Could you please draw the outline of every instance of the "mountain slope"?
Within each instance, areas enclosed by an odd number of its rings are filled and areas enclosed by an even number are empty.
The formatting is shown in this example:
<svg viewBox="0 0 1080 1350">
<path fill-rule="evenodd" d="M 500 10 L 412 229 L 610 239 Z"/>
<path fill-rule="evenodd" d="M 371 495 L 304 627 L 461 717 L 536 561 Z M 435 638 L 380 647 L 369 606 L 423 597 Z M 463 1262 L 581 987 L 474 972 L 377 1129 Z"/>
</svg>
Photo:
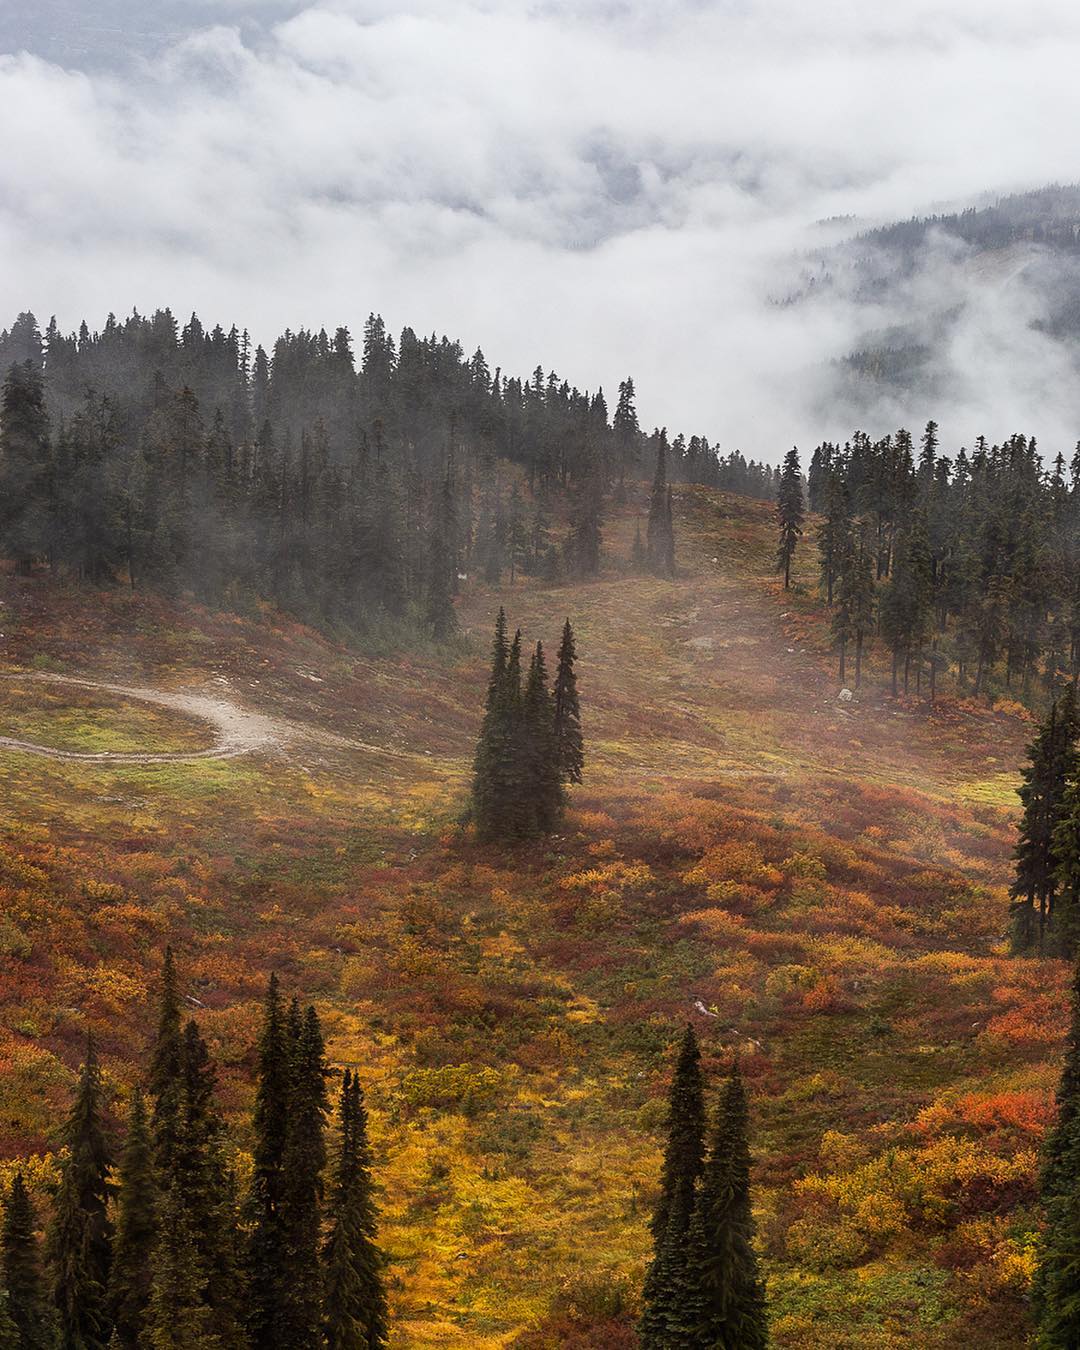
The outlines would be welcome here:
<svg viewBox="0 0 1080 1350">
<path fill-rule="evenodd" d="M 613 560 L 599 581 L 571 586 L 466 587 L 458 605 L 466 639 L 457 647 L 391 658 L 358 655 L 268 613 L 260 623 L 114 591 L 95 597 L 35 580 L 3 579 L 4 666 L 172 688 L 202 687 L 307 734 L 247 757 L 154 765 L 61 763 L 0 750 L 6 789 L 0 809 L 0 988 L 0 1148 L 6 1157 L 48 1152 L 88 1021 L 99 1033 L 111 1082 L 128 1082 L 151 1025 L 146 1002 L 165 940 L 179 947 L 189 993 L 220 1064 L 228 1109 L 245 1105 L 260 993 L 270 968 L 320 1004 L 333 1063 L 358 1067 L 371 1103 L 399 1345 L 505 1347 L 530 1328 L 532 1347 L 623 1336 L 644 1264 L 670 1050 L 686 1018 L 695 1019 L 711 1066 L 738 1050 L 752 1092 L 757 1203 L 778 1347 L 1022 1346 L 1037 1144 L 1051 1107 L 1067 974 L 1059 963 L 1011 962 L 1003 954 L 1015 776 L 1026 728 L 1015 716 L 943 702 L 934 714 L 866 692 L 842 704 L 819 642 L 808 539 L 799 550 L 796 594 L 783 597 L 772 573 L 773 519 L 765 503 L 684 487 L 676 500 L 682 574 L 674 583 L 630 574 Z M 575 622 L 589 763 L 562 836 L 522 849 L 483 847 L 458 826 L 481 704 L 490 624 L 500 602 L 529 639 L 555 643 L 564 613 Z M 609 558 L 628 557 L 638 499 L 607 525 Z"/>
</svg>

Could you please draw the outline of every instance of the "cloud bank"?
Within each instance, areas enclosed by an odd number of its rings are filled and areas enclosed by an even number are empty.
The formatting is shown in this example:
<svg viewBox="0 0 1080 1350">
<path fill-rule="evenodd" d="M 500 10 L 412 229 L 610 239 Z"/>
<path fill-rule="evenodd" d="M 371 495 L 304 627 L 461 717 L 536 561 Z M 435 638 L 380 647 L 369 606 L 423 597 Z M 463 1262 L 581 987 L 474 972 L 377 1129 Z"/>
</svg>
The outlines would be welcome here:
<svg viewBox="0 0 1080 1350">
<path fill-rule="evenodd" d="M 643 421 L 699 433 L 775 461 L 788 445 L 849 432 L 855 410 L 829 391 L 821 363 L 857 345 L 868 315 L 842 287 L 808 305 L 775 306 L 799 269 L 792 259 L 853 228 L 817 223 L 839 217 L 874 223 L 978 196 L 1080 177 L 1071 129 L 1080 121 L 1080 11 L 1063 0 L 1035 0 L 1023 10 L 1003 0 L 956 0 L 947 7 L 911 0 L 874 8 L 845 0 L 622 0 L 489 0 L 212 0 L 159 6 L 151 23 L 133 0 L 96 5 L 93 28 L 75 0 L 19 5 L 0 24 L 0 104 L 10 125 L 0 170 L 0 317 L 28 307 L 69 327 L 130 308 L 198 310 L 204 320 L 245 323 L 264 341 L 286 326 L 351 325 L 377 309 L 391 325 L 449 332 L 516 373 L 540 363 L 591 389 L 634 373 Z M 1048 443 L 1080 436 L 1080 407 L 1067 388 L 1071 367 L 1057 345 L 1028 326 L 1039 293 L 1023 279 L 986 277 L 970 258 L 931 255 L 892 309 L 951 290 L 964 319 L 949 336 L 943 406 L 900 401 L 871 414 L 916 423 L 934 414 L 955 439 L 1028 428 Z"/>
</svg>

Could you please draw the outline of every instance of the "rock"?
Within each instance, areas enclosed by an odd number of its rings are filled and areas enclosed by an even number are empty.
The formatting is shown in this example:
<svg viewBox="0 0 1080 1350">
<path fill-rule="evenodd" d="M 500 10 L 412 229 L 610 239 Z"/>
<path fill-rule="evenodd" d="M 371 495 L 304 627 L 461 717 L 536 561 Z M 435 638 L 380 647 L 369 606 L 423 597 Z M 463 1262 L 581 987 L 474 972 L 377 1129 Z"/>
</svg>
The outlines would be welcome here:
<svg viewBox="0 0 1080 1350">
<path fill-rule="evenodd" d="M 840 690 L 838 697 L 839 701 L 843 703 L 850 703 L 853 699 L 853 691 L 850 689 L 845 687 Z"/>
</svg>

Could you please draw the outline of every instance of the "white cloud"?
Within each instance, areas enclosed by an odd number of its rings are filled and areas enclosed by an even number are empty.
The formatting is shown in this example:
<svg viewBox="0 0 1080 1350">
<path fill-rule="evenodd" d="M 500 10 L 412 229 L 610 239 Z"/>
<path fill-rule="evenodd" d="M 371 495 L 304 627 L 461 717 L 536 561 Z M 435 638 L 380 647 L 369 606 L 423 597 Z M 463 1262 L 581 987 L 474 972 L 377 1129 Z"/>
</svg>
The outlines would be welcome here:
<svg viewBox="0 0 1080 1350">
<path fill-rule="evenodd" d="M 814 221 L 837 215 L 902 218 L 935 202 L 1079 177 L 1070 139 L 1080 113 L 1080 11 L 1060 0 L 1039 0 L 1023 9 L 1000 0 L 865 6 L 851 0 L 635 1 L 339 0 L 201 0 L 192 31 L 140 65 L 79 74 L 27 56 L 0 59 L 0 105 L 20 115 L 0 161 L 0 313 L 56 311 L 65 327 L 132 307 L 198 309 L 206 321 L 245 322 L 264 340 L 285 326 L 359 324 L 372 308 L 392 324 L 451 332 L 513 371 L 543 363 L 588 388 L 635 373 L 643 419 L 706 434 L 775 460 L 790 442 L 846 432 L 849 408 L 821 408 L 820 359 L 849 349 L 865 319 L 844 296 L 783 310 L 765 303 L 783 285 L 791 254 L 817 241 Z M 933 257 L 919 276 L 933 299 L 952 286 L 966 317 L 949 339 L 950 407 L 883 407 L 880 414 L 917 422 L 934 413 L 956 437 L 1024 428 L 1074 440 L 1060 351 L 1025 326 L 1033 296 L 1022 282 L 1003 295 Z"/>
</svg>

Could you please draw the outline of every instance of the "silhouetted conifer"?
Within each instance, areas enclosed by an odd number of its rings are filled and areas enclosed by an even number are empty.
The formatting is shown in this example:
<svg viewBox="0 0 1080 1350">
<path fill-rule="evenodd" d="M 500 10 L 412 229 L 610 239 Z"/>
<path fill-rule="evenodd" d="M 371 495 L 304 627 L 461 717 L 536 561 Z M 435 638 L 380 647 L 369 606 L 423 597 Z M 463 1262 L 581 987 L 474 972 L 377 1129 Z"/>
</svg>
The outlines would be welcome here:
<svg viewBox="0 0 1080 1350">
<path fill-rule="evenodd" d="M 747 1098 L 737 1068 L 733 1068 L 719 1103 L 708 1157 L 699 1184 L 686 1243 L 679 1327 L 687 1333 L 686 1345 L 726 1350 L 764 1350 L 767 1340 L 765 1297 L 753 1243 L 754 1229 L 750 1200 Z"/>
<path fill-rule="evenodd" d="M 55 1330 L 52 1309 L 46 1301 L 32 1205 L 21 1173 L 16 1171 L 6 1197 L 2 1227 L 0 1231 L 0 1264 L 7 1296 L 7 1312 L 17 1332 L 16 1350 L 54 1350 Z"/>
<path fill-rule="evenodd" d="M 249 1210 L 252 1227 L 247 1261 L 249 1296 L 248 1328 L 254 1350 L 271 1350 L 284 1344 L 280 1339 L 288 1263 L 283 1228 L 284 1159 L 291 1069 L 291 1044 L 276 975 L 270 975 L 258 1047 L 257 1086 L 254 1116 L 255 1141 Z"/>
<path fill-rule="evenodd" d="M 376 1244 L 377 1212 L 374 1200 L 365 1110 L 359 1081 L 346 1070 L 339 1106 L 340 1140 L 329 1204 L 332 1225 L 323 1254 L 326 1271 L 324 1329 L 328 1350 L 381 1350 L 388 1342 L 387 1304 L 382 1272 L 383 1258 Z"/>
<path fill-rule="evenodd" d="M 790 584 L 790 571 L 798 540 L 801 535 L 804 518 L 803 489 L 797 448 L 793 449 L 786 454 L 783 465 L 778 494 L 779 543 L 777 557 L 777 570 L 783 572 L 785 590 Z"/>
<path fill-rule="evenodd" d="M 697 1038 L 692 1026 L 688 1024 L 681 1042 L 670 1089 L 667 1122 L 667 1138 L 661 1176 L 660 1193 L 652 1220 L 653 1257 L 646 1275 L 639 1335 L 644 1350 L 666 1350 L 671 1343 L 672 1323 L 681 1293 L 680 1287 L 685 1259 L 685 1246 L 693 1209 L 695 1190 L 703 1167 L 705 1126 L 704 1089 Z"/>
<path fill-rule="evenodd" d="M 109 1303 L 113 1319 L 115 1344 L 125 1350 L 138 1350 L 143 1343 L 151 1289 L 151 1263 L 156 1229 L 155 1218 L 156 1187 L 153 1164 L 153 1150 L 143 1094 L 137 1090 L 133 1095 L 125 1144 L 120 1158 L 115 1228 L 109 1290 Z"/>
<path fill-rule="evenodd" d="M 283 1170 L 282 1224 L 287 1265 L 280 1343 L 292 1350 L 316 1350 L 321 1344 L 322 1306 L 322 1275 L 320 1265 L 322 1175 L 326 1160 L 324 1132 L 327 1103 L 325 1083 L 326 1067 L 322 1034 L 315 1009 L 309 1007 L 302 1018 L 293 1014 L 294 1035 L 292 1040 Z"/>
<path fill-rule="evenodd" d="M 555 745 L 559 773 L 563 782 L 581 784 L 584 765 L 584 747 L 575 669 L 576 657 L 575 637 L 568 617 L 564 625 L 558 654 L 556 675 L 553 693 Z"/>
<path fill-rule="evenodd" d="M 53 1280 L 53 1299 L 57 1312 L 58 1350 L 105 1350 L 112 1330 L 107 1298 L 112 1236 L 112 1227 L 108 1217 L 110 1152 L 105 1139 L 102 1118 L 102 1082 L 92 1035 L 87 1041 L 85 1061 L 81 1071 L 76 1095 L 64 1132 L 66 1153 L 48 1235 L 47 1254 Z"/>
</svg>

